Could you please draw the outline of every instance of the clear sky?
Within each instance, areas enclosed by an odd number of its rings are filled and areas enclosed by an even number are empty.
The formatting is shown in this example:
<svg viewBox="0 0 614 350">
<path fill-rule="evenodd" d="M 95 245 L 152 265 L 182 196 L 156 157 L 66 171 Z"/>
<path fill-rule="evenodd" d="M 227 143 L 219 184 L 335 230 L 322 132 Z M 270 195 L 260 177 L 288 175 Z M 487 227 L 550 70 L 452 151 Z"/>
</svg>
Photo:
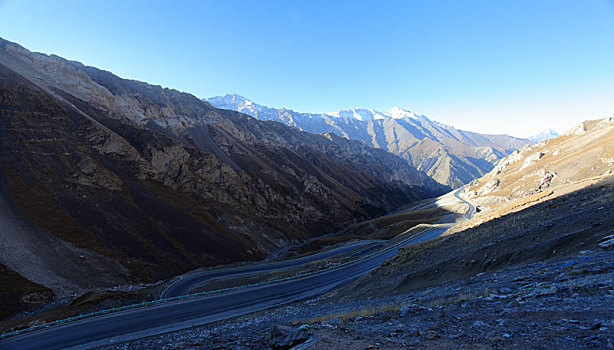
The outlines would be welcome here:
<svg viewBox="0 0 614 350">
<path fill-rule="evenodd" d="M 122 77 L 136 79 L 189 92 L 201 98 L 235 92 L 270 107 L 286 107 L 302 112 L 326 112 L 343 108 L 360 107 L 381 110 L 399 106 L 466 130 L 527 136 L 549 127 L 562 131 L 585 119 L 602 118 L 614 114 L 614 0 L 410 1 L 261 0 L 257 1 L 110 1 L 0 0 L 0 36 L 34 51 L 52 53 L 110 71 Z"/>
</svg>

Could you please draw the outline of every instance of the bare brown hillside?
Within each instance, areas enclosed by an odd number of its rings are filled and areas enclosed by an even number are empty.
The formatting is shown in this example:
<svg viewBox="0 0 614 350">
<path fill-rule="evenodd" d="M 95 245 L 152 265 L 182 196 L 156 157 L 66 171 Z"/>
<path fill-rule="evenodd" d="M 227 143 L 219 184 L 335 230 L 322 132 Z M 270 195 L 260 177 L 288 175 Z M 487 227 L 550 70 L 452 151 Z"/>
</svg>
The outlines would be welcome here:
<svg viewBox="0 0 614 350">
<path fill-rule="evenodd" d="M 612 175 L 614 171 L 614 116 L 604 119 L 583 122 L 562 136 L 522 148 L 499 162 L 494 169 L 483 177 L 473 181 L 463 190 L 463 195 L 481 209 L 473 220 L 458 227 L 452 232 L 456 232 L 463 228 L 479 225 L 481 223 L 524 208 L 547 199 L 573 192 L 593 184 L 598 179 Z"/>
<path fill-rule="evenodd" d="M 612 220 L 614 216 L 614 117 L 584 122 L 564 135 L 520 150 L 501 160 L 490 173 L 474 181 L 464 189 L 463 195 L 478 206 L 480 210 L 471 220 L 457 224 L 439 239 L 403 248 L 399 254 L 368 276 L 361 279 L 345 289 L 345 295 L 394 294 L 468 278 L 477 274 L 527 262 L 540 261 L 593 249 L 608 249 L 607 244 L 600 246 L 614 231 Z"/>
</svg>

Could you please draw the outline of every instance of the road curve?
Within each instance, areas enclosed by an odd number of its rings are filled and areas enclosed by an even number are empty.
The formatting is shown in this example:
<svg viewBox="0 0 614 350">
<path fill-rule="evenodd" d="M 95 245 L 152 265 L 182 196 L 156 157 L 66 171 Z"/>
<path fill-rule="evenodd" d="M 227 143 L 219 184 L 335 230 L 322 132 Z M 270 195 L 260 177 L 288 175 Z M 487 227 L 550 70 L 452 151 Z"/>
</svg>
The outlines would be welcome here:
<svg viewBox="0 0 614 350">
<path fill-rule="evenodd" d="M 463 189 L 463 187 L 461 187 L 461 188 L 455 191 L 454 194 L 455 197 L 464 203 L 468 205 L 468 209 L 466 213 L 464 215 L 465 220 L 468 220 L 472 218 L 476 211 L 476 207 L 472 204 L 466 200 L 461 197 L 460 198 L 460 193 Z"/>
<path fill-rule="evenodd" d="M 399 247 L 432 239 L 442 234 L 447 228 L 437 227 L 405 239 L 394 245 L 380 250 L 347 264 L 302 277 L 243 289 L 238 289 L 221 294 L 204 295 L 148 305 L 73 321 L 6 338 L 0 342 L 0 349 L 78 349 L 108 345 L 204 324 L 261 310 L 317 295 L 353 280 L 376 268 L 396 253 Z"/>
<path fill-rule="evenodd" d="M 274 271 L 299 266 L 310 262 L 348 253 L 366 255 L 358 248 L 368 244 L 379 242 L 374 240 L 359 241 L 350 242 L 340 247 L 326 251 L 298 258 L 263 264 L 255 264 L 231 268 L 216 269 L 189 274 L 181 277 L 164 289 L 160 295 L 160 299 L 182 296 L 192 293 L 199 287 L 214 279 L 222 277 L 240 276 Z"/>
</svg>

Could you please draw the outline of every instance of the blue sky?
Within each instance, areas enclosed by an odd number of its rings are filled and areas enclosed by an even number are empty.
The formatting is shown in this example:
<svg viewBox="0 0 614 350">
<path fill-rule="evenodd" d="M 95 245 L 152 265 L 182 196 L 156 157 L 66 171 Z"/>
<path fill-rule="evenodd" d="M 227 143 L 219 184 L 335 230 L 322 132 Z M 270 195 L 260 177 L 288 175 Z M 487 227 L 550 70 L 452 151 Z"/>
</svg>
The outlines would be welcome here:
<svg viewBox="0 0 614 350">
<path fill-rule="evenodd" d="M 396 105 L 425 114 L 434 119 L 466 130 L 527 136 L 549 127 L 562 131 L 585 119 L 602 118 L 614 114 L 614 0 L 414 1 L 230 1 L 62 1 L 0 0 L 0 36 L 34 51 L 52 53 L 110 71 L 122 77 L 141 80 L 207 97 L 229 93 L 238 93 L 266 106 L 291 108 L 303 112 L 324 112 L 351 107 L 386 109 Z"/>
</svg>

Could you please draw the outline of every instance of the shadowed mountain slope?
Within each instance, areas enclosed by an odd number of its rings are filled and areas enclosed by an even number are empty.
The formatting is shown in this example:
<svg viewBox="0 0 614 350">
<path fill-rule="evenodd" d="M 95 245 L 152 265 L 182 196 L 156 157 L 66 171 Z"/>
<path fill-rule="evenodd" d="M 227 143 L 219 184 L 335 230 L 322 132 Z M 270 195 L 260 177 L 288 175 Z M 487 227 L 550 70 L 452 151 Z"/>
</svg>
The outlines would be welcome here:
<svg viewBox="0 0 614 350">
<path fill-rule="evenodd" d="M 496 162 L 514 150 L 530 143 L 528 139 L 521 139 L 505 135 L 485 135 L 461 130 L 432 120 L 421 114 L 416 114 L 398 107 L 394 107 L 384 113 L 369 109 L 349 109 L 323 114 L 300 113 L 286 109 L 275 109 L 260 105 L 238 95 L 226 95 L 204 99 L 216 107 L 240 111 L 262 120 L 274 120 L 309 132 L 320 133 L 332 132 L 349 139 L 360 140 L 371 146 L 387 150 L 402 157 L 411 165 L 424 172 L 440 183 L 456 188 L 490 171 Z"/>
<path fill-rule="evenodd" d="M 198 266 L 261 258 L 293 241 L 299 241 L 338 229 L 346 224 L 385 213 L 403 204 L 443 193 L 446 189 L 395 155 L 330 134 L 314 135 L 274 122 L 262 122 L 241 113 L 217 109 L 189 94 L 136 81 L 122 79 L 108 72 L 57 57 L 31 52 L 18 45 L 0 39 L 0 193 L 7 204 L 2 207 L 7 217 L 13 218 L 11 241 L 4 244 L 14 252 L 2 252 L 0 262 L 9 269 L 60 294 L 78 291 L 106 283 L 88 276 L 94 275 L 107 276 L 103 280 L 112 285 L 136 280 L 150 281 L 180 273 Z M 40 260 L 33 266 L 25 266 L 24 255 L 37 256 Z M 67 260 L 75 268 L 64 268 Z"/>
<path fill-rule="evenodd" d="M 462 195 L 480 207 L 472 219 L 458 223 L 438 239 L 402 248 L 397 255 L 371 273 L 344 287 L 337 295 L 343 297 L 362 299 L 366 297 L 408 293 L 428 288 L 427 293 L 432 293 L 437 286 L 464 280 L 453 295 L 452 303 L 463 303 L 459 290 L 475 283 L 475 277 L 490 273 L 499 280 L 514 267 L 523 272 L 526 264 L 564 258 L 571 265 L 579 261 L 595 258 L 604 253 L 610 255 L 614 242 L 612 218 L 614 214 L 614 116 L 600 120 L 585 121 L 562 136 L 544 141 L 517 151 L 500 161 L 490 173 L 473 181 L 461 191 Z M 566 281 L 560 275 L 563 266 L 554 267 L 556 280 Z M 570 305 L 577 303 L 576 294 L 567 296 Z M 592 285 L 589 289 L 591 298 L 602 299 L 593 294 L 596 288 Z M 522 274 L 515 282 L 535 277 Z M 549 282 L 540 272 L 539 280 Z M 514 310 L 518 305 L 508 305 L 508 310 Z"/>
</svg>

